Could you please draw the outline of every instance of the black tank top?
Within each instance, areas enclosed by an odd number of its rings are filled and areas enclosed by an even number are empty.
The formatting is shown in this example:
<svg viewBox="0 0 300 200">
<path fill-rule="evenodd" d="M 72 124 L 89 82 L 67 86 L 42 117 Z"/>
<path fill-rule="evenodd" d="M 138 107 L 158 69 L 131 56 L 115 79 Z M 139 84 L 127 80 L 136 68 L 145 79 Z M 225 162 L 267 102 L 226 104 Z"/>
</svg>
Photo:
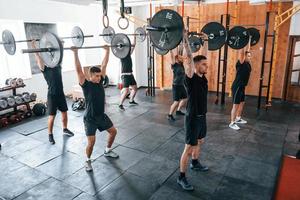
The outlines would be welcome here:
<svg viewBox="0 0 300 200">
<path fill-rule="evenodd" d="M 44 71 L 42 71 L 43 74 L 48 86 L 48 95 L 64 95 L 62 78 L 61 71 L 61 66 L 53 67 L 55 68 L 50 68 L 45 66 Z"/>
<path fill-rule="evenodd" d="M 233 86 L 239 86 L 243 87 L 247 86 L 250 76 L 251 71 L 251 67 L 250 63 L 245 61 L 242 63 L 241 64 L 239 60 L 236 64 L 236 75 L 235 79 L 233 83 Z"/>
<path fill-rule="evenodd" d="M 132 61 L 130 53 L 129 55 L 122 59 L 121 60 L 121 65 L 122 63 L 121 69 L 121 73 L 132 73 Z"/>
</svg>

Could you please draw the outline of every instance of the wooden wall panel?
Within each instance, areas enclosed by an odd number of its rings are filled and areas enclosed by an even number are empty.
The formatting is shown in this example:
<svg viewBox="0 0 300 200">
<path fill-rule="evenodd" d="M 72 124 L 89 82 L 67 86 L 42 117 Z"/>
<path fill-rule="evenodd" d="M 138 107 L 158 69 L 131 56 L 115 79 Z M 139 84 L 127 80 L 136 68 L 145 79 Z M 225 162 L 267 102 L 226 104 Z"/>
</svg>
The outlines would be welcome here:
<svg viewBox="0 0 300 200">
<path fill-rule="evenodd" d="M 199 18 L 199 9 L 201 13 L 200 18 L 200 22 L 196 20 L 190 20 L 190 30 L 195 31 L 201 29 L 207 22 L 216 21 L 220 21 L 221 14 L 226 13 L 226 4 L 221 3 L 219 4 L 204 4 L 199 7 L 196 5 L 185 5 L 185 16 L 191 16 L 189 17 Z M 283 88 L 288 44 L 288 38 L 290 26 L 290 21 L 287 21 L 280 29 L 279 35 L 278 56 L 278 60 L 276 68 L 275 79 L 274 83 L 273 97 L 281 98 L 281 93 Z M 267 5 L 260 5 L 252 6 L 247 2 L 239 2 L 236 20 L 237 24 L 265 24 Z M 246 91 L 248 95 L 258 95 L 259 81 L 262 57 L 264 26 L 257 27 L 261 33 L 261 40 L 256 46 L 252 47 L 253 52 L 252 65 L 253 70 L 249 81 L 249 85 Z M 168 54 L 162 57 L 160 56 L 156 56 L 156 86 L 162 88 L 171 88 L 172 82 L 172 72 L 170 68 L 170 59 Z M 217 73 L 218 51 L 209 51 L 208 55 L 209 71 L 207 75 L 207 78 L 209 82 L 209 91 L 216 91 L 217 85 Z M 228 55 L 228 60 L 226 88 L 226 92 L 230 92 L 231 83 L 235 75 L 235 64 L 237 60 L 237 51 L 229 48 Z M 287 2 L 282 4 L 282 11 L 286 10 L 292 7 L 292 2 Z M 233 17 L 235 14 L 235 3 L 230 3 L 229 12 Z M 265 67 L 265 84 L 267 84 L 267 80 L 269 67 L 267 64 Z M 234 25 L 234 18 L 231 18 L 231 24 Z M 174 7 L 163 7 L 159 9 L 167 8 L 174 9 Z M 275 4 L 272 9 L 277 9 L 277 4 Z M 266 58 L 270 58 L 270 53 L 269 51 Z M 180 5 L 177 9 L 180 13 L 181 10 Z M 270 24 L 274 24 L 274 20 L 271 20 Z M 162 58 L 163 60 L 163 66 L 161 66 Z M 271 49 L 270 45 L 267 49 Z M 272 25 L 271 30 L 272 32 L 273 26 Z"/>
</svg>

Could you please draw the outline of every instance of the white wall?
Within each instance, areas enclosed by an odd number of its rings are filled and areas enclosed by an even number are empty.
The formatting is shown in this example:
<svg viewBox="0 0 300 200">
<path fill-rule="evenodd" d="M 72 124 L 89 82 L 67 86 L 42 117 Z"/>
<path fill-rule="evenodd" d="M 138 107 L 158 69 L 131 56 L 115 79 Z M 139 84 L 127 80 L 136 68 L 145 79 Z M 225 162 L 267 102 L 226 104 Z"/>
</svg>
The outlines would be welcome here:
<svg viewBox="0 0 300 200">
<path fill-rule="evenodd" d="M 300 20 L 300 12 L 299 12 L 293 16 L 291 21 L 290 30 L 290 35 L 300 35 L 300 28 L 299 24 Z M 300 1 L 298 0 L 299 1 L 295 1 L 293 2 L 293 6 L 299 5 L 300 3 Z"/>
<path fill-rule="evenodd" d="M 97 35 L 102 32 L 102 9 L 100 5 L 92 4 L 88 6 L 71 4 L 52 1 L 28 0 L 0 0 L 0 20 L 12 20 L 20 23 L 20 21 L 24 22 L 70 24 L 79 25 L 85 34 L 92 34 Z M 134 74 L 136 74 L 138 86 L 142 86 L 147 84 L 147 68 L 146 53 L 146 41 L 142 44 L 137 46 L 135 53 L 133 54 Z M 69 66 L 72 59 L 72 53 L 65 51 L 64 56 L 63 69 L 63 80 L 65 93 L 71 93 L 73 85 L 77 84 L 76 75 L 73 69 L 73 66 Z M 47 86 L 42 74 L 36 74 L 25 80 L 26 86 L 25 90 L 31 92 L 37 92 L 39 100 L 46 100 Z M 101 63 L 103 54 L 103 50 L 99 49 L 94 49 L 92 50 L 80 50 L 81 53 L 80 58 L 83 66 L 88 65 L 97 65 Z M 118 58 L 117 58 L 111 53 L 107 72 L 112 84 L 116 84 L 119 82 L 120 70 L 120 63 Z M 124 32 L 122 33 L 134 32 L 134 25 L 132 22 L 127 30 L 122 30 L 118 29 L 117 20 L 119 18 L 119 14 L 114 11 L 119 9 L 110 7 L 109 10 L 110 25 L 114 28 L 116 32 Z M 101 37 L 86 38 L 84 46 L 101 44 L 105 44 Z M 140 15 L 146 14 L 141 7 L 140 9 L 133 9 Z M 17 47 L 17 52 L 21 50 L 25 44 L 19 44 Z M 23 29 L 23 38 L 18 33 L 19 38 L 15 39 L 25 39 L 25 32 Z M 24 67 L 29 67 L 30 70 L 29 62 L 24 62 Z M 2 58 L 1 54 L 5 51 L 0 51 L 0 59 Z M 28 56 L 24 55 L 25 60 L 28 60 Z M 2 31 L 6 27 L 1 27 Z M 60 33 L 58 25 L 58 32 Z M 135 59 L 137 56 L 137 62 Z"/>
<path fill-rule="evenodd" d="M 146 40 L 142 43 L 137 43 L 137 45 L 135 51 L 135 59 L 136 57 L 135 64 L 136 68 L 135 69 L 136 75 L 136 79 L 139 86 L 147 86 L 148 82 L 147 81 L 147 42 Z M 132 11 L 134 16 L 138 18 L 144 20 L 142 21 L 147 21 L 147 19 L 149 16 L 149 6 L 137 6 L 139 7 L 134 7 Z M 138 24 L 134 26 L 136 28 L 142 25 Z"/>
</svg>

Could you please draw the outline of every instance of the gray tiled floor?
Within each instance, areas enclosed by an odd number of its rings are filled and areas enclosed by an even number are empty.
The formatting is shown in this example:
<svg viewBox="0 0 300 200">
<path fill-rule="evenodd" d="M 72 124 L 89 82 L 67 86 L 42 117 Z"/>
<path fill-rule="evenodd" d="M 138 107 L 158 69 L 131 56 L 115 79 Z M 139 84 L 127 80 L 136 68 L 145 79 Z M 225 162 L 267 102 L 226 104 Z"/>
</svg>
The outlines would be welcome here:
<svg viewBox="0 0 300 200">
<path fill-rule="evenodd" d="M 171 102 L 171 91 L 157 91 L 156 97 L 146 97 L 143 92 L 138 93 L 137 100 L 140 106 L 130 106 L 125 102 L 126 112 L 119 111 L 117 107 L 119 91 L 114 88 L 107 88 L 106 111 L 119 131 L 113 148 L 121 157 L 116 160 L 107 158 L 103 156 L 107 136 L 106 132 L 98 133 L 93 155 L 94 173 L 86 173 L 84 167 L 86 139 L 82 122 L 83 112 L 69 111 L 69 128 L 77 134 L 73 138 L 62 137 L 62 127 L 60 113 L 56 118 L 54 130 L 56 142 L 54 146 L 49 144 L 47 139 L 46 118 L 33 118 L 26 122 L 14 125 L 6 129 L 0 129 L 0 140 L 2 147 L 0 154 L 0 196 L 6 199 L 29 200 L 103 200 L 142 200 L 146 199 L 159 200 L 203 200 L 235 199 L 264 200 L 271 199 L 283 152 L 293 155 L 300 149 L 300 145 L 297 139 L 300 127 L 300 105 L 274 102 L 272 108 L 267 112 L 262 110 L 258 114 L 255 107 L 256 98 L 248 98 L 245 113 L 245 119 L 250 123 L 243 125 L 240 131 L 233 131 L 227 127 L 230 113 L 230 99 L 224 107 L 214 104 L 214 94 L 210 94 L 207 114 L 208 130 L 205 144 L 201 148 L 202 155 L 200 160 L 211 169 L 207 172 L 196 172 L 188 170 L 187 177 L 197 190 L 193 192 L 185 192 L 177 185 L 176 180 L 179 170 L 179 161 L 184 145 L 185 133 L 183 127 L 183 117 L 176 115 L 176 122 L 170 122 L 165 119 Z"/>
</svg>

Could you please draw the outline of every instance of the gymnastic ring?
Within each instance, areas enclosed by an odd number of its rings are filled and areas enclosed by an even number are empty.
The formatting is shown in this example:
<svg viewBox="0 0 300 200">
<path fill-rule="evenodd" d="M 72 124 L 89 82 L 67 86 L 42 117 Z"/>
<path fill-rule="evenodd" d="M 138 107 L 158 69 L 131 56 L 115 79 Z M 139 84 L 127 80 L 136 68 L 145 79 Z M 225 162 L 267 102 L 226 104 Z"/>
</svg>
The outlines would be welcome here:
<svg viewBox="0 0 300 200">
<path fill-rule="evenodd" d="M 129 20 L 125 17 L 123 17 L 121 16 L 118 20 L 118 25 L 120 29 L 124 30 L 128 28 L 129 24 Z M 122 27 L 120 24 L 121 19 L 125 19 L 126 23 L 126 26 Z"/>
<path fill-rule="evenodd" d="M 103 15 L 102 22 L 104 27 L 107 28 L 109 27 L 109 19 L 107 15 Z"/>
</svg>

